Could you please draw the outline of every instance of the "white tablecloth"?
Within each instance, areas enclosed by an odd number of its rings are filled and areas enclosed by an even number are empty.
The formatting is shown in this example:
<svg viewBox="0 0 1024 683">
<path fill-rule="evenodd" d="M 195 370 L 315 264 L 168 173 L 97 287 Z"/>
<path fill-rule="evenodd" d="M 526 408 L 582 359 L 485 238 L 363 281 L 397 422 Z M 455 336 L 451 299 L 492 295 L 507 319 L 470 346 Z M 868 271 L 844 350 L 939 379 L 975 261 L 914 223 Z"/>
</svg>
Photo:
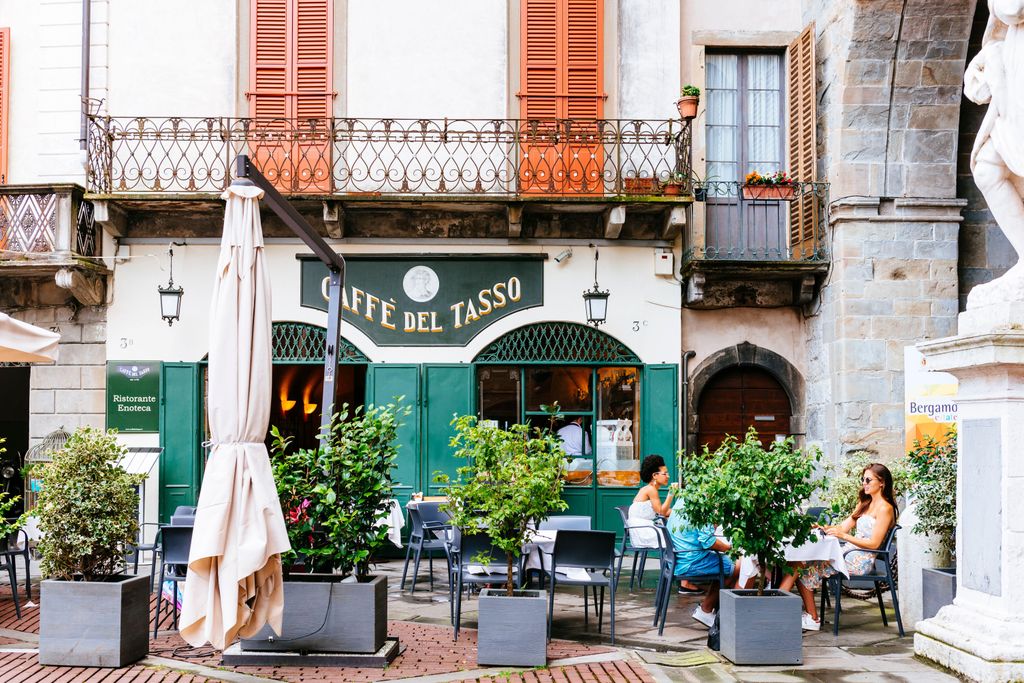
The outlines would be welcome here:
<svg viewBox="0 0 1024 683">
<path fill-rule="evenodd" d="M 401 531 L 405 523 L 403 511 L 399 503 L 396 499 L 391 499 L 387 504 L 387 508 L 382 514 L 377 525 L 388 525 L 388 538 L 397 548 L 402 548 Z"/>
<path fill-rule="evenodd" d="M 797 548 L 787 544 L 784 550 L 785 558 L 791 562 L 802 562 L 827 561 L 838 572 L 848 577 L 849 573 L 843 554 L 845 549 L 836 537 L 820 533 Z M 740 567 L 739 586 L 743 586 L 749 578 L 757 574 L 756 564 L 754 558 L 743 557 Z"/>
<path fill-rule="evenodd" d="M 543 569 L 550 572 L 552 555 L 557 534 L 557 530 L 538 530 L 532 532 L 530 541 L 523 546 L 523 551 L 526 556 L 525 569 Z M 558 573 L 574 580 L 586 580 L 588 576 L 587 571 L 581 568 L 566 568 L 558 571 Z"/>
</svg>

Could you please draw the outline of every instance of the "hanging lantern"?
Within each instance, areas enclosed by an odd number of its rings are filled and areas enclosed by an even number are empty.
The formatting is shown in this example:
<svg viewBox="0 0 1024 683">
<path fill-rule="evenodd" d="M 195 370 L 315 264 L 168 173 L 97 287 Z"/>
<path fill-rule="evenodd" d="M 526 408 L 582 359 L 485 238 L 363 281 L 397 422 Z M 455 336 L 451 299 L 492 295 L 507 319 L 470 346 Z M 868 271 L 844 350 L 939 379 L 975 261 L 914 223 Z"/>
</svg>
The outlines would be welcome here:
<svg viewBox="0 0 1024 683">
<path fill-rule="evenodd" d="M 583 296 L 586 312 L 587 322 L 595 327 L 605 322 L 607 318 L 608 301 L 610 294 L 609 290 L 600 290 L 598 283 L 598 266 L 599 252 L 595 249 L 595 281 L 592 289 L 583 292 Z"/>
<path fill-rule="evenodd" d="M 169 326 L 173 325 L 174 321 L 180 318 L 181 299 L 183 294 L 183 288 L 179 286 L 175 288 L 173 278 L 173 249 L 169 249 L 170 264 L 169 273 L 169 281 L 166 287 L 158 286 L 160 301 L 161 317 L 168 322 Z"/>
</svg>

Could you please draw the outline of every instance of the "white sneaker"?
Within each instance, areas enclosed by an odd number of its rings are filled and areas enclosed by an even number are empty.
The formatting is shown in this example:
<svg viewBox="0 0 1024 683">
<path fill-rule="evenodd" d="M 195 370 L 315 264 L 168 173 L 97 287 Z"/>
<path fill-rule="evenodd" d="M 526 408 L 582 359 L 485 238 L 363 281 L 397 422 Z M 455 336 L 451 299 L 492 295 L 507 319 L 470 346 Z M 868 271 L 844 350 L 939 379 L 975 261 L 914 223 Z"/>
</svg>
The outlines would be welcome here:
<svg viewBox="0 0 1024 683">
<path fill-rule="evenodd" d="M 693 618 L 710 628 L 714 623 L 716 611 L 709 612 L 705 612 L 698 603 L 692 615 Z"/>
<path fill-rule="evenodd" d="M 803 612 L 801 619 L 802 629 L 805 631 L 820 631 L 820 621 L 813 619 L 809 613 Z"/>
</svg>

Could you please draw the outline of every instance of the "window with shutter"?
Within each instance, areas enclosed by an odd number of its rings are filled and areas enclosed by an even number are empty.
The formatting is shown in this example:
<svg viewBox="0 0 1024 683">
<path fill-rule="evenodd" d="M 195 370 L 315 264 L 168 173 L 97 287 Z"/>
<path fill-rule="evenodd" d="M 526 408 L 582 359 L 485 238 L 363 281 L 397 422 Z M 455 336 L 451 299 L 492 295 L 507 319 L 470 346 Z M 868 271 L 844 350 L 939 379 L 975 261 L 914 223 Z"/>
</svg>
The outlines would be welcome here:
<svg viewBox="0 0 1024 683">
<path fill-rule="evenodd" d="M 789 47 L 789 64 L 788 85 L 790 96 L 789 123 L 789 160 L 792 176 L 801 182 L 813 182 L 817 180 L 816 169 L 816 105 L 815 82 L 814 23 L 805 28 Z M 792 258 L 797 259 L 807 258 L 813 255 L 815 246 L 815 233 L 819 218 L 819 206 L 813 193 L 802 193 L 790 204 L 790 232 L 789 239 Z"/>
<path fill-rule="evenodd" d="M 520 191 L 539 193 L 597 193 L 602 191 L 601 182 L 603 159 L 598 127 L 595 121 L 603 116 L 603 71 L 602 58 L 603 0 L 521 0 L 521 71 L 520 116 L 523 120 Z"/>
<path fill-rule="evenodd" d="M 9 132 L 10 56 L 10 28 L 0 28 L 0 185 L 7 185 L 9 146 L 8 148 Z"/>
<path fill-rule="evenodd" d="M 256 119 L 251 139 L 252 154 L 259 168 L 283 192 L 331 192 L 331 122 L 333 93 L 333 0 L 253 0 L 251 5 L 250 76 L 250 115 Z"/>
</svg>

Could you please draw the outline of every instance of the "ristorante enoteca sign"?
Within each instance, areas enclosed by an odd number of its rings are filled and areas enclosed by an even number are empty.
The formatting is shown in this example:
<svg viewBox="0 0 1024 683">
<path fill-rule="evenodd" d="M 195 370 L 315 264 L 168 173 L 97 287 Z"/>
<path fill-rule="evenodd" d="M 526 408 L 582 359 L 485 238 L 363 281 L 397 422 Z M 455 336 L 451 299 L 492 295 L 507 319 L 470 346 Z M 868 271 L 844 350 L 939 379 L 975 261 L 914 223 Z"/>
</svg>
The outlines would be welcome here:
<svg viewBox="0 0 1024 683">
<path fill-rule="evenodd" d="M 342 303 L 342 318 L 359 329 L 379 346 L 463 346 L 493 322 L 520 310 L 543 305 L 543 256 L 511 257 L 507 255 L 419 255 L 415 256 L 346 256 L 346 272 Z M 327 268 L 313 257 L 299 256 L 301 263 L 301 306 L 327 311 Z"/>
</svg>

